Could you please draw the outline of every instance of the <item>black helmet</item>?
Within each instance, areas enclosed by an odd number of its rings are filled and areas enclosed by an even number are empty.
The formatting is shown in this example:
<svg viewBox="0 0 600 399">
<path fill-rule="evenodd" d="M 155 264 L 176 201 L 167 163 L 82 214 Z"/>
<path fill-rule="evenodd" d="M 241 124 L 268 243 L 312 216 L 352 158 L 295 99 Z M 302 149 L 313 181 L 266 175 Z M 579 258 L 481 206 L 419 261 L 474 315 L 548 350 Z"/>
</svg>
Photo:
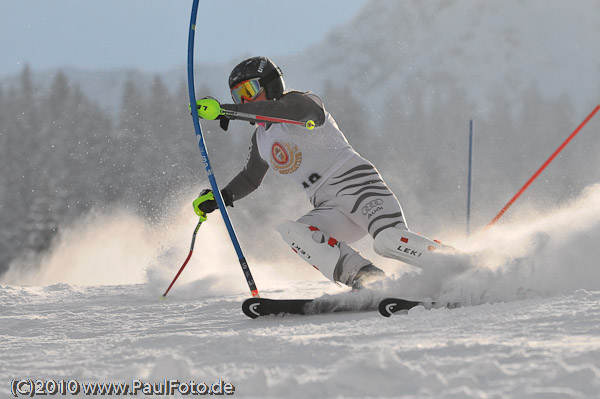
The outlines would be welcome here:
<svg viewBox="0 0 600 399">
<path fill-rule="evenodd" d="M 280 99 L 285 88 L 285 84 L 282 75 L 281 69 L 272 61 L 268 57 L 259 56 L 247 59 L 239 63 L 231 72 L 229 78 L 229 85 L 230 90 L 240 83 L 250 79 L 259 78 L 260 85 L 265 91 L 267 99 Z"/>
</svg>

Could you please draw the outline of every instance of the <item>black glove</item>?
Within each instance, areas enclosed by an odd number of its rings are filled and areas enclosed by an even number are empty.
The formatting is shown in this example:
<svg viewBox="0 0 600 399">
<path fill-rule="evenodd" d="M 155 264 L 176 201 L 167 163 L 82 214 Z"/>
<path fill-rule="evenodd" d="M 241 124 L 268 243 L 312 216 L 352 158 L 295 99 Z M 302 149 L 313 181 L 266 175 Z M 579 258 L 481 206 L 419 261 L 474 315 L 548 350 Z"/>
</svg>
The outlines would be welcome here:
<svg viewBox="0 0 600 399">
<path fill-rule="evenodd" d="M 221 115 L 216 118 L 216 119 L 220 121 L 220 126 L 222 130 L 227 131 L 229 125 L 230 119 L 223 115 Z M 233 206 L 232 204 L 231 206 Z"/>
</svg>

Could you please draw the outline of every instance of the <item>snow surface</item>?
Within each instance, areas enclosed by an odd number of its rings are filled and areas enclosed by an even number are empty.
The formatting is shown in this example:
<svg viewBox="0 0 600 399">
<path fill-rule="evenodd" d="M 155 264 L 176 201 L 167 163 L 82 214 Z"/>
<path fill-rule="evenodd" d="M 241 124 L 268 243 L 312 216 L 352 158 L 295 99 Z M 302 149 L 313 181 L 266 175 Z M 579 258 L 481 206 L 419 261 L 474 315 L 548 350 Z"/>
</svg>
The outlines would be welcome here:
<svg viewBox="0 0 600 399">
<path fill-rule="evenodd" d="M 128 382 L 135 379 L 151 382 L 172 379 L 214 382 L 220 378 L 236 386 L 235 397 L 288 397 L 505 398 L 599 398 L 600 386 L 600 201 L 600 185 L 594 185 L 560 210 L 518 225 L 503 225 L 476 233 L 468 240 L 452 243 L 464 251 L 463 257 L 418 273 L 409 268 L 385 269 L 396 274 L 396 280 L 374 287 L 381 296 L 400 295 L 410 299 L 423 298 L 445 301 L 462 301 L 471 305 L 455 309 L 414 308 L 406 314 L 385 318 L 374 311 L 305 316 L 275 316 L 252 320 L 241 314 L 240 303 L 249 294 L 234 254 L 216 217 L 201 228 L 193 259 L 165 301 L 158 300 L 187 254 L 193 222 L 188 205 L 163 226 L 153 230 L 123 210 L 107 215 L 90 215 L 68 230 L 50 255 L 41 261 L 40 270 L 27 272 L 17 265 L 3 278 L 0 293 L 0 397 L 9 397 L 9 385 L 12 378 L 78 379 L 82 382 Z M 312 297 L 327 294 L 355 300 L 370 293 L 351 294 L 319 277 L 312 268 L 301 263 L 273 264 L 248 260 L 262 296 L 274 298 Z"/>
</svg>

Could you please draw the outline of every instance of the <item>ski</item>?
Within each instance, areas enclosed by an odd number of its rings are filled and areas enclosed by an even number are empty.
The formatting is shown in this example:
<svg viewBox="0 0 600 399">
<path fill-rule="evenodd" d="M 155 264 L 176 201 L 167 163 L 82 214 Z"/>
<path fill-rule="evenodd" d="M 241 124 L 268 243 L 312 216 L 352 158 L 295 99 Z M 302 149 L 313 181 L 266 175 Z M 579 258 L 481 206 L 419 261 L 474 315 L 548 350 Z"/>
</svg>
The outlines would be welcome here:
<svg viewBox="0 0 600 399">
<path fill-rule="evenodd" d="M 281 313 L 296 314 L 306 314 L 305 307 L 309 303 L 313 301 L 313 299 L 278 299 L 256 298 L 249 298 L 244 301 L 242 305 L 242 309 L 245 315 L 251 318 L 256 318 L 261 316 L 276 315 Z"/>
<path fill-rule="evenodd" d="M 257 298 L 249 298 L 244 301 L 242 305 L 242 309 L 245 315 L 251 318 L 255 318 L 263 316 L 283 314 L 306 315 L 340 312 L 363 311 L 376 310 L 378 301 L 358 297 L 354 298 L 347 296 L 326 296 L 321 298 L 311 299 L 279 299 Z"/>
<path fill-rule="evenodd" d="M 382 316 L 389 317 L 393 314 L 400 311 L 404 310 L 408 310 L 412 308 L 423 304 L 417 301 L 412 301 L 399 298 L 385 298 L 379 302 L 378 308 L 379 312 Z"/>
<path fill-rule="evenodd" d="M 423 306 L 428 309 L 442 307 L 451 309 L 465 305 L 460 303 L 441 303 L 425 301 L 416 301 L 399 298 L 388 298 L 378 301 L 366 300 L 368 301 L 352 300 L 342 297 L 330 296 L 313 299 L 279 299 L 257 298 L 249 298 L 244 301 L 242 305 L 243 313 L 252 319 L 264 316 L 284 314 L 305 315 L 309 315 L 339 312 L 368 311 L 377 309 L 382 316 L 389 317 L 394 314 L 405 310 L 409 310 L 417 306 Z"/>
<path fill-rule="evenodd" d="M 255 318 L 264 316 L 284 314 L 303 315 L 309 315 L 340 312 L 365 311 L 370 311 L 378 309 L 381 314 L 387 317 L 396 312 L 403 310 L 407 310 L 416 306 L 422 305 L 429 307 L 436 304 L 426 303 L 396 298 L 387 298 L 381 301 L 377 298 L 368 294 L 359 295 L 354 293 L 350 294 L 326 296 L 310 299 L 287 299 L 249 298 L 244 301 L 242 305 L 243 314 L 251 318 Z"/>
<path fill-rule="evenodd" d="M 393 314 L 405 310 L 409 310 L 417 306 L 423 306 L 427 309 L 442 308 L 453 309 L 466 305 L 462 302 L 441 302 L 419 301 L 413 301 L 400 298 L 391 298 L 386 298 L 380 301 L 378 305 L 378 309 L 380 314 L 385 317 L 389 317 Z"/>
</svg>

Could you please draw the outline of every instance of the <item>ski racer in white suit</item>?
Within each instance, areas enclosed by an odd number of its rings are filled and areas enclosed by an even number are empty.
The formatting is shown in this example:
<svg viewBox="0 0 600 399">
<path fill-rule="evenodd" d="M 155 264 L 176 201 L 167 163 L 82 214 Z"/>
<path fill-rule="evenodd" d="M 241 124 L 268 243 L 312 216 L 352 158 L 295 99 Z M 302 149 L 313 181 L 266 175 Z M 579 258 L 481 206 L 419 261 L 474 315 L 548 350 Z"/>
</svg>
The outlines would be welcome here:
<svg viewBox="0 0 600 399">
<path fill-rule="evenodd" d="M 281 70 L 267 57 L 254 57 L 243 61 L 232 70 L 229 81 L 234 104 L 218 104 L 214 99 L 210 99 L 223 109 L 264 116 L 302 121 L 313 120 L 316 127 L 310 130 L 303 126 L 280 123 L 258 124 L 251 139 L 250 152 L 246 166 L 221 192 L 225 203 L 229 206 L 258 188 L 269 168 L 278 173 L 289 177 L 302 187 L 315 208 L 295 221 L 285 221 L 277 227 L 282 237 L 301 257 L 320 271 L 329 279 L 359 289 L 370 280 L 383 277 L 384 273 L 349 245 L 368 234 L 372 235 L 374 250 L 382 256 L 394 258 L 415 266 L 425 266 L 432 252 L 443 245 L 409 231 L 399 201 L 388 187 L 375 167 L 352 148 L 319 97 L 311 93 L 295 91 L 284 92 L 284 83 Z M 211 190 L 205 190 L 194 202 L 195 212 L 202 217 L 218 208 Z M 202 111 L 204 107 L 198 106 L 200 118 L 216 119 Z M 221 127 L 227 129 L 229 120 L 220 114 Z"/>
</svg>

